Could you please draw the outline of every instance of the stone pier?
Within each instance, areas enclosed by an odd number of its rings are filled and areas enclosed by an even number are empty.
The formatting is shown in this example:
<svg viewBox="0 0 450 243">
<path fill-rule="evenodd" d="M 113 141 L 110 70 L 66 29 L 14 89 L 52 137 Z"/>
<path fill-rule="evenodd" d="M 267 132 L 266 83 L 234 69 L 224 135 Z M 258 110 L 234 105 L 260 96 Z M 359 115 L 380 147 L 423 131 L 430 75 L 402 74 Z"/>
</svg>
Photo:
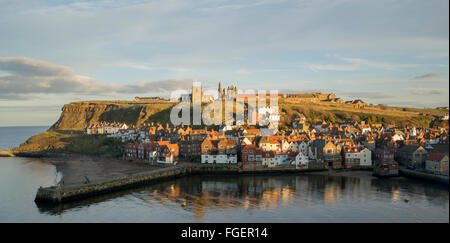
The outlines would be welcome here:
<svg viewBox="0 0 450 243">
<path fill-rule="evenodd" d="M 45 203 L 56 204 L 83 199 L 94 196 L 150 184 L 161 181 L 191 175 L 213 175 L 217 174 L 226 175 L 251 174 L 256 174 L 293 173 L 319 171 L 324 169 L 306 169 L 284 168 L 265 168 L 248 170 L 242 169 L 237 165 L 215 165 L 193 164 L 184 164 L 151 171 L 133 174 L 133 175 L 86 183 L 55 186 L 38 189 L 35 200 L 38 203 Z"/>
</svg>

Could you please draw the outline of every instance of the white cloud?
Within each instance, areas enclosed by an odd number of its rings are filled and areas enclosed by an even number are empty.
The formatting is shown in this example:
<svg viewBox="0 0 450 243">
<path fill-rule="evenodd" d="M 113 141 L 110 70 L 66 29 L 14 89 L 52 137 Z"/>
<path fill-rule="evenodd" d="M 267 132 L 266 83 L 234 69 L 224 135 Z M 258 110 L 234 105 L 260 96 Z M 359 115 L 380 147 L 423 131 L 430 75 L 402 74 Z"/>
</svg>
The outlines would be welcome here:
<svg viewBox="0 0 450 243">
<path fill-rule="evenodd" d="M 146 64 L 126 63 L 122 64 L 117 64 L 112 66 L 126 67 L 136 69 L 153 71 L 158 70 L 164 70 L 181 73 L 190 71 L 190 69 L 189 68 L 185 68 L 173 66 L 154 66 Z"/>
<path fill-rule="evenodd" d="M 447 76 L 448 74 L 449 73 L 439 72 L 434 72 L 432 73 L 428 73 L 423 75 L 417 76 L 412 79 L 417 80 L 421 80 L 431 78 L 443 76 Z"/>
<path fill-rule="evenodd" d="M 29 58 L 0 58 L 0 70 L 8 74 L 0 76 L 0 99 L 25 99 L 41 93 L 50 94 L 60 94 L 69 93 L 89 95 L 94 95 L 117 96 L 117 94 L 132 93 L 138 94 L 156 92 L 156 93 L 167 92 L 180 89 L 188 89 L 192 85 L 192 80 L 186 79 L 173 79 L 154 81 L 142 81 L 132 84 L 128 84 L 124 85 L 120 84 L 102 82 L 86 76 L 76 74 L 73 70 L 67 67 Z"/>
<path fill-rule="evenodd" d="M 409 89 L 411 93 L 411 94 L 416 95 L 424 96 L 435 95 L 439 95 L 445 93 L 445 89 L 429 88 L 411 88 Z"/>
</svg>

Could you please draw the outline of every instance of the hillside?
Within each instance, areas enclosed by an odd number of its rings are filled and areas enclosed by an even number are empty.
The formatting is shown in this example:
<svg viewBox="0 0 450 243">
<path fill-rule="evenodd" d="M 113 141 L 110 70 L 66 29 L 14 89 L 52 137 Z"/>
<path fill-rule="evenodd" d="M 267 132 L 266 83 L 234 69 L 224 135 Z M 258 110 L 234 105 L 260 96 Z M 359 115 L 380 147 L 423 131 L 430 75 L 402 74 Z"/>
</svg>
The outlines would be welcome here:
<svg viewBox="0 0 450 243">
<path fill-rule="evenodd" d="M 47 154 L 64 153 L 70 153 L 95 155 L 120 156 L 121 148 L 103 135 L 88 136 L 81 133 L 87 124 L 106 122 L 118 122 L 138 126 L 142 124 L 151 122 L 170 123 L 170 111 L 174 104 L 170 102 L 161 100 L 153 103 L 125 101 L 87 101 L 70 103 L 63 107 L 61 116 L 57 122 L 46 132 L 33 136 L 20 146 L 12 151 L 17 154 L 43 156 Z M 390 124 L 403 125 L 413 125 L 417 127 L 448 126 L 448 122 L 439 121 L 435 116 L 449 111 L 441 109 L 421 109 L 381 106 L 366 106 L 362 108 L 358 108 L 353 105 L 323 102 L 317 103 L 293 103 L 286 101 L 279 101 L 281 119 L 280 128 L 285 129 L 289 128 L 296 115 L 304 114 L 309 122 L 323 121 L 332 122 L 359 121 L 363 120 L 369 123 L 380 123 L 386 126 Z"/>
<path fill-rule="evenodd" d="M 350 104 L 343 104 L 323 102 L 319 103 L 303 103 L 303 104 L 287 102 L 280 102 L 279 105 L 280 109 L 281 121 L 282 126 L 289 126 L 296 115 L 304 114 L 310 123 L 324 120 L 328 122 L 366 121 L 368 123 L 380 123 L 386 126 L 392 124 L 403 126 L 407 125 L 427 128 L 435 125 L 440 126 L 445 125 L 445 121 L 444 123 L 437 122 L 436 116 L 443 113 L 449 112 L 438 109 L 423 109 L 411 108 L 393 107 L 382 105 L 369 105 L 360 108 Z"/>
<path fill-rule="evenodd" d="M 281 120 L 281 126 L 285 126 L 289 127 L 296 115 L 304 114 L 309 122 L 323 121 L 336 122 L 357 121 L 364 120 L 370 123 L 381 123 L 384 125 L 394 124 L 399 125 L 413 125 L 419 127 L 427 127 L 435 125 L 446 125 L 436 121 L 435 116 L 446 112 L 441 109 L 422 109 L 382 106 L 384 105 L 374 106 L 369 105 L 359 108 L 353 105 L 324 102 L 316 103 L 297 103 L 285 101 L 279 101 Z M 51 129 L 56 130 L 68 130 L 81 131 L 88 124 L 104 122 L 119 122 L 137 126 L 149 122 L 159 122 L 164 124 L 170 122 L 170 111 L 175 103 L 164 101 L 149 103 L 143 103 L 120 101 L 85 101 L 83 102 L 76 102 L 65 105 L 62 109 L 62 113 L 60 119 L 53 125 Z"/>
<path fill-rule="evenodd" d="M 50 130 L 33 136 L 17 148 L 15 148 L 11 151 L 16 155 L 22 156 L 43 157 L 62 156 L 74 154 L 94 155 L 108 157 L 118 157 L 122 155 L 122 145 L 105 136 L 107 135 L 85 135 L 81 132 L 56 130 Z"/>
<path fill-rule="evenodd" d="M 117 157 L 122 154 L 120 145 L 103 135 L 83 135 L 83 128 L 88 124 L 104 122 L 119 122 L 137 126 L 147 122 L 168 122 L 170 118 L 170 108 L 175 104 L 165 101 L 160 101 L 151 103 L 147 102 L 107 101 L 84 101 L 82 102 L 76 102 L 64 105 L 61 115 L 57 122 L 46 132 L 33 136 L 18 147 L 11 150 L 17 155 L 28 156 L 51 156 L 67 154 L 77 154 L 96 155 Z"/>
<path fill-rule="evenodd" d="M 54 130 L 71 130 L 82 131 L 87 124 L 106 122 L 119 122 L 137 126 L 149 121 L 161 122 L 165 122 L 169 121 L 170 113 L 170 108 L 175 104 L 163 101 L 151 103 L 123 102 L 125 101 L 85 101 L 83 102 L 76 102 L 64 105 L 62 109 L 62 113 L 59 120 L 50 128 Z"/>
</svg>

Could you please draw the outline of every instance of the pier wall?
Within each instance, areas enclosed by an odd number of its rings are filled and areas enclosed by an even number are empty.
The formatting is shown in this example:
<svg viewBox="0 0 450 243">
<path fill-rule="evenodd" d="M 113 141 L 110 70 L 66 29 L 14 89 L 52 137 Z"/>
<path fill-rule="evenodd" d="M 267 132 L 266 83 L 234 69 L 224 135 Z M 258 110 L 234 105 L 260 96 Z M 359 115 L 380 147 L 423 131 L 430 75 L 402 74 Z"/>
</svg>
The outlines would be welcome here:
<svg viewBox="0 0 450 243">
<path fill-rule="evenodd" d="M 298 173 L 303 172 L 323 171 L 323 169 L 306 169 L 284 168 L 264 168 L 252 170 L 244 170 L 236 165 L 210 165 L 194 164 L 192 165 L 182 165 L 159 169 L 155 170 L 112 179 L 87 183 L 74 184 L 48 187 L 44 188 L 39 188 L 36 195 L 35 201 L 39 203 L 45 203 L 56 204 L 83 199 L 94 196 L 144 185 L 180 177 L 192 175 L 219 175 L 256 174 Z"/>
<path fill-rule="evenodd" d="M 423 172 L 416 171 L 404 168 L 400 168 L 399 171 L 400 175 L 411 178 L 419 179 L 424 180 L 438 182 L 447 185 L 449 185 L 449 177 L 447 176 L 436 175 Z"/>
</svg>

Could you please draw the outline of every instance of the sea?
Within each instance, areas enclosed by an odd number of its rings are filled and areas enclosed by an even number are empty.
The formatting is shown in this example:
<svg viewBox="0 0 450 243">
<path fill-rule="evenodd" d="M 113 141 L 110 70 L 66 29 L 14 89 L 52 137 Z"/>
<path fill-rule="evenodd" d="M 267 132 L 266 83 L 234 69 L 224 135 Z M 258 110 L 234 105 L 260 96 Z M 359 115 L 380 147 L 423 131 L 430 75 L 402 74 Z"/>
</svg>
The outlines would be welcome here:
<svg viewBox="0 0 450 243">
<path fill-rule="evenodd" d="M 117 192 L 80 201 L 54 206 L 35 204 L 34 198 L 39 187 L 54 185 L 58 174 L 55 167 L 45 160 L 14 157 L 12 158 L 0 158 L 0 222 L 177 222 L 277 223 L 282 222 L 321 223 L 340 222 L 449 222 L 449 188 L 441 185 L 402 177 L 387 179 L 375 178 L 366 173 L 357 173 L 345 176 L 308 174 L 290 175 L 226 176 L 192 176 L 134 189 Z M 32 135 L 45 131 L 49 127 L 0 127 L 0 150 L 14 147 L 19 145 Z"/>
</svg>

